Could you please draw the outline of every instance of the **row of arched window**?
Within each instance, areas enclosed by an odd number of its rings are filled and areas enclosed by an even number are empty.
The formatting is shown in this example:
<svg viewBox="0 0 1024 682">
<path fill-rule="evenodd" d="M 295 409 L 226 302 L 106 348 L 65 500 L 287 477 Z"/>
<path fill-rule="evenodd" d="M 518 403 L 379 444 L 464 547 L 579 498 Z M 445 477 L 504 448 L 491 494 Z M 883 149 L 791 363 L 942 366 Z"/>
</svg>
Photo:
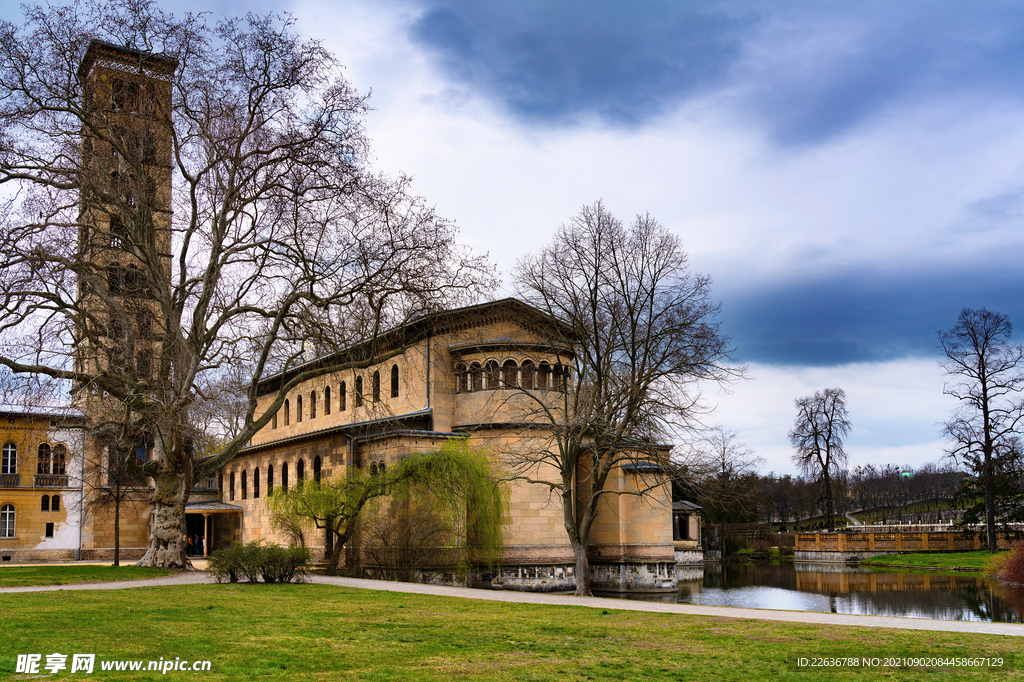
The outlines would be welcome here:
<svg viewBox="0 0 1024 682">
<path fill-rule="evenodd" d="M 54 495 L 52 496 L 46 495 L 41 496 L 41 511 L 47 512 L 50 511 L 56 512 L 60 511 L 60 495 Z"/>
<path fill-rule="evenodd" d="M 512 358 L 500 365 L 494 360 L 487 361 L 484 365 L 476 362 L 469 365 L 461 363 L 456 368 L 456 393 L 503 389 L 552 390 L 566 391 L 571 379 L 571 367 L 559 364 L 552 365 L 544 360 L 537 366 L 530 360 L 526 360 L 519 364 Z"/>
<path fill-rule="evenodd" d="M 37 463 L 37 475 L 64 475 L 66 471 L 67 450 L 65 445 L 57 444 L 52 446 L 48 443 L 43 443 L 38 446 Z M 17 445 L 11 441 L 3 445 L 2 452 L 0 456 L 0 474 L 18 474 Z"/>
<path fill-rule="evenodd" d="M 240 499 L 248 499 L 250 494 L 248 470 L 243 469 L 237 479 L 240 487 L 236 490 L 236 475 L 234 471 L 229 474 L 228 489 L 228 501 L 235 501 L 237 493 L 240 493 Z M 259 467 L 255 467 L 252 471 L 252 479 L 251 498 L 258 499 L 261 495 L 261 473 Z M 265 482 L 267 495 L 273 492 L 275 481 L 274 465 L 267 465 Z M 289 487 L 289 470 L 288 461 L 281 464 L 280 475 L 280 485 L 286 491 Z M 318 482 L 322 479 L 322 460 L 320 456 L 316 456 L 313 461 L 313 479 Z M 301 458 L 296 462 L 295 469 L 297 480 L 301 482 L 305 477 L 305 462 Z M 224 488 L 223 472 L 219 476 L 219 486 L 223 496 Z"/>
<path fill-rule="evenodd" d="M 370 401 L 375 402 L 381 401 L 381 378 L 379 370 L 372 374 L 371 394 Z M 357 376 L 355 380 L 353 399 L 355 407 L 362 407 L 364 400 L 363 376 Z M 390 390 L 391 399 L 399 397 L 399 369 L 397 364 L 391 367 Z M 311 420 L 317 418 L 318 400 L 317 390 L 309 392 L 308 401 L 308 415 Z M 306 412 L 304 405 L 304 395 L 300 394 L 295 397 L 295 416 L 296 422 L 302 422 Z M 338 397 L 338 411 L 345 411 L 347 407 L 347 387 L 346 382 L 342 381 L 339 386 Z M 326 386 L 323 392 L 323 413 L 330 416 L 332 408 L 332 397 L 331 386 Z M 284 426 L 290 425 L 292 412 L 290 399 L 286 399 L 282 408 Z M 272 428 L 278 428 L 278 413 L 272 417 Z"/>
</svg>

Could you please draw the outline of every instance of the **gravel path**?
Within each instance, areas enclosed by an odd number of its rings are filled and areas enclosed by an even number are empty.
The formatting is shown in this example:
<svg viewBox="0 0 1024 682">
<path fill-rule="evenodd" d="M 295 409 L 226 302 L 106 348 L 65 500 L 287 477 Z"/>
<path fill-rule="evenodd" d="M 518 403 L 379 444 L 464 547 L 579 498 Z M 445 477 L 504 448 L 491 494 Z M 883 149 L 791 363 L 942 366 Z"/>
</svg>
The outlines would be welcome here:
<svg viewBox="0 0 1024 682">
<path fill-rule="evenodd" d="M 587 598 L 568 595 L 489 590 L 335 577 L 313 576 L 311 582 L 316 584 L 394 592 L 443 596 L 505 602 L 589 607 L 607 609 L 768 620 L 829 625 L 842 625 L 917 630 L 1024 636 L 1024 625 L 1018 624 L 957 621 L 808 612 L 782 611 L 636 601 L 593 597 Z M 186 571 L 170 577 L 105 583 L 0 588 L 0 593 L 47 592 L 65 590 L 101 590 L 211 583 L 211 577 L 203 571 Z"/>
</svg>

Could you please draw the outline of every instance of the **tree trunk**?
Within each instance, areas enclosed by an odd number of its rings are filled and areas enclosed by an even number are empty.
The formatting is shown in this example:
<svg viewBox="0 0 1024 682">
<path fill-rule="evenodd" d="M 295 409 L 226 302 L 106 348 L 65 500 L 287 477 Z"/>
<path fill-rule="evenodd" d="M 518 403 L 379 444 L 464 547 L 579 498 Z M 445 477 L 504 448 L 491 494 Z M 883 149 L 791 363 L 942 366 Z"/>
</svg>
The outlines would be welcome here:
<svg viewBox="0 0 1024 682">
<path fill-rule="evenodd" d="M 987 546 L 989 553 L 997 553 L 997 541 L 995 517 L 995 483 L 994 468 L 992 457 L 991 448 L 986 448 L 985 457 L 985 506 L 986 518 Z"/>
<path fill-rule="evenodd" d="M 575 563 L 575 575 L 576 581 L 575 596 L 592 596 L 590 568 L 586 544 L 582 543 L 574 538 L 571 542 L 574 555 Z"/>
<path fill-rule="evenodd" d="M 119 566 L 120 538 L 120 514 L 121 498 L 119 490 L 114 499 L 114 553 L 113 566 Z"/>
<path fill-rule="evenodd" d="M 151 530 L 148 550 L 136 565 L 160 567 L 175 569 L 188 569 L 192 567 L 186 556 L 186 546 L 184 534 L 185 505 L 191 491 L 191 476 L 187 473 L 175 471 L 173 467 L 164 462 L 155 477 L 156 487 L 153 494 Z"/>
</svg>

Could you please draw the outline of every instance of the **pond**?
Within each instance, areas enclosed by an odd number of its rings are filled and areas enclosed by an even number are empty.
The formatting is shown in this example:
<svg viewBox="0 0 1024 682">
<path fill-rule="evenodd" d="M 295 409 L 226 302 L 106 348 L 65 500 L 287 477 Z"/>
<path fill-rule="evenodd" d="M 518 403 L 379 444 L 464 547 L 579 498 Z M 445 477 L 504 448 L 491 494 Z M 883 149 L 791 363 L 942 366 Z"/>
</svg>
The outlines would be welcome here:
<svg viewBox="0 0 1024 682">
<path fill-rule="evenodd" d="M 670 595 L 622 595 L 630 599 L 669 601 L 702 605 L 936 619 L 943 620 L 1024 623 L 1024 587 L 1005 586 L 986 578 L 947 573 L 914 573 L 895 571 L 881 571 L 838 564 L 797 564 L 784 562 L 757 564 L 707 564 L 703 567 L 679 568 L 679 591 Z"/>
</svg>

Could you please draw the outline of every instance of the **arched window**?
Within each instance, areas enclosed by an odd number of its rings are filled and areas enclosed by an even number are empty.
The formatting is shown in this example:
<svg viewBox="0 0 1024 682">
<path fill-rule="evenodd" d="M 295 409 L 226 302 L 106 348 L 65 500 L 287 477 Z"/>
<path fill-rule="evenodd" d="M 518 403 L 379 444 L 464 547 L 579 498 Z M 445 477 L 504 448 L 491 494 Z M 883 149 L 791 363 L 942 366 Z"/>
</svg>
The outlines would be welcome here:
<svg viewBox="0 0 1024 682">
<path fill-rule="evenodd" d="M 274 413 L 272 417 L 272 429 L 277 429 L 278 427 L 278 420 L 277 413 Z"/>
<path fill-rule="evenodd" d="M 259 467 L 254 468 L 253 481 L 253 498 L 257 500 L 260 496 L 260 476 Z"/>
<path fill-rule="evenodd" d="M 362 406 L 363 402 L 363 384 L 362 377 L 360 376 L 356 378 L 355 385 L 355 389 L 354 402 L 356 407 Z"/>
<path fill-rule="evenodd" d="M 346 399 L 347 391 L 346 382 L 342 381 L 340 384 L 339 395 L 339 411 L 346 411 Z"/>
<path fill-rule="evenodd" d="M 304 480 L 304 459 L 299 459 L 296 466 L 296 471 L 297 479 L 300 483 Z"/>
<path fill-rule="evenodd" d="M 370 468 L 370 475 L 373 477 L 377 476 L 378 471 L 377 470 L 377 466 L 376 462 L 372 462 Z"/>
<path fill-rule="evenodd" d="M 399 397 L 399 370 L 396 364 L 392 366 L 391 373 L 391 398 L 395 398 Z"/>
<path fill-rule="evenodd" d="M 45 443 L 39 445 L 38 451 L 37 470 L 37 474 L 42 475 L 50 474 L 51 460 L 51 448 L 49 444 Z"/>
<path fill-rule="evenodd" d="M 284 462 L 282 465 L 282 469 L 281 480 L 282 489 L 286 491 L 288 490 L 288 463 Z"/>
<path fill-rule="evenodd" d="M 567 389 L 567 370 L 568 368 L 563 365 L 559 364 L 554 366 L 553 383 L 553 387 L 555 390 L 565 392 Z"/>
<path fill-rule="evenodd" d="M 290 423 L 290 406 L 289 401 L 287 398 L 284 403 L 284 423 L 287 427 Z"/>
<path fill-rule="evenodd" d="M 310 395 L 310 419 L 316 419 L 316 409 L 317 401 L 316 392 L 312 391 Z"/>
<path fill-rule="evenodd" d="M 223 473 L 219 471 L 218 476 L 218 491 L 220 494 L 220 500 L 223 501 L 224 486 L 223 479 Z"/>
<path fill-rule="evenodd" d="M 235 496 L 235 472 L 231 472 L 229 480 L 229 500 L 234 502 Z"/>
<path fill-rule="evenodd" d="M 243 500 L 247 499 L 247 473 L 245 469 L 241 473 L 241 497 Z"/>
<path fill-rule="evenodd" d="M 329 386 L 326 386 L 324 390 L 324 415 L 331 415 L 331 390 Z"/>
<path fill-rule="evenodd" d="M 380 375 L 379 371 L 375 371 L 372 378 L 372 399 L 375 403 L 380 401 Z"/>
<path fill-rule="evenodd" d="M 541 390 L 546 390 L 550 388 L 549 383 L 550 365 L 546 362 L 541 362 L 539 367 L 537 388 Z"/>
<path fill-rule="evenodd" d="M 268 465 L 267 474 L 267 483 L 266 487 L 268 496 L 273 492 L 274 478 L 273 465 Z"/>
<path fill-rule="evenodd" d="M 499 386 L 500 373 L 498 363 L 493 360 L 486 362 L 485 369 L 485 374 L 486 390 L 496 390 Z"/>
<path fill-rule="evenodd" d="M 51 498 L 51 511 L 56 512 L 60 511 L 60 495 L 53 495 Z"/>
<path fill-rule="evenodd" d="M 65 445 L 61 444 L 57 444 L 53 446 L 52 457 L 53 474 L 64 475 L 66 472 L 66 464 L 67 450 Z"/>
<path fill-rule="evenodd" d="M 50 511 L 50 497 L 47 495 L 43 495 L 41 499 L 41 511 L 46 512 Z"/>
<path fill-rule="evenodd" d="M 2 454 L 2 460 L 0 460 L 0 473 L 5 474 L 17 474 L 17 447 L 13 442 L 9 442 L 3 445 Z"/>
<path fill-rule="evenodd" d="M 0 537 L 5 538 L 15 538 L 15 510 L 13 505 L 7 504 L 0 507 Z"/>
<path fill-rule="evenodd" d="M 515 360 L 510 359 L 505 361 L 502 367 L 502 387 L 506 389 L 518 388 L 518 380 L 517 376 L 518 370 L 517 364 Z"/>
<path fill-rule="evenodd" d="M 320 456 L 316 456 L 313 462 L 313 480 L 319 483 L 321 481 L 322 467 L 322 461 Z"/>
<path fill-rule="evenodd" d="M 379 475 L 384 476 L 386 472 L 386 466 L 385 462 L 381 461 L 378 467 L 378 471 Z"/>
<path fill-rule="evenodd" d="M 296 419 L 297 423 L 302 422 L 303 418 L 303 399 L 301 395 L 297 396 L 296 411 Z"/>
<path fill-rule="evenodd" d="M 477 363 L 473 363 L 470 368 L 471 391 L 475 392 L 483 390 L 483 374 L 481 366 Z"/>
<path fill-rule="evenodd" d="M 521 385 L 524 390 L 535 390 L 535 379 L 536 369 L 534 363 L 530 360 L 525 360 L 521 366 Z"/>
<path fill-rule="evenodd" d="M 455 369 L 456 391 L 457 394 L 464 392 L 468 392 L 470 389 L 466 382 L 467 376 L 466 365 L 460 362 Z"/>
</svg>

